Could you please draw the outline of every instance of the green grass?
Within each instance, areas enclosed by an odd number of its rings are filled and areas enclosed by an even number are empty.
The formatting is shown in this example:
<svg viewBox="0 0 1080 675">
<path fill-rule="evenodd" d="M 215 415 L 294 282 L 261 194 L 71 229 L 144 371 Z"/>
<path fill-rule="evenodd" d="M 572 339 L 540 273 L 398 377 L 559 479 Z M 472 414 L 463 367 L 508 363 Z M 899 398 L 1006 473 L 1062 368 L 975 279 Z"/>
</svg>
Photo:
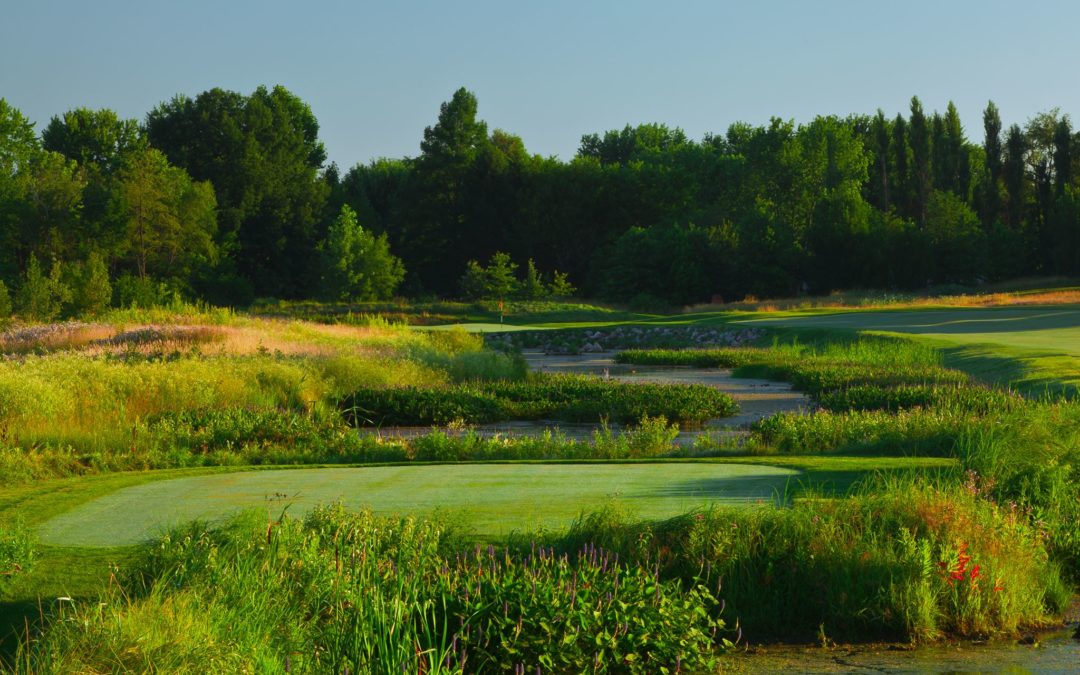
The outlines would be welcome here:
<svg viewBox="0 0 1080 675">
<path fill-rule="evenodd" d="M 627 465 L 598 464 L 503 464 L 304 469 L 191 477 L 133 487 L 111 493 L 43 524 L 39 531 L 42 543 L 63 546 L 109 546 L 141 543 L 178 524 L 193 520 L 218 521 L 240 510 L 257 508 L 276 517 L 284 509 L 301 513 L 317 505 L 340 500 L 348 509 L 373 508 L 379 513 L 396 514 L 442 512 L 482 536 L 506 535 L 510 530 L 555 529 L 565 526 L 583 510 L 594 510 L 611 498 L 623 500 L 645 519 L 663 518 L 718 502 L 771 501 L 800 475 L 792 470 L 760 465 L 692 463 L 670 463 Z"/>
<path fill-rule="evenodd" d="M 987 381 L 1008 385 L 1036 395 L 1046 391 L 1075 393 L 1080 386 L 1080 308 L 1072 306 L 954 309 L 927 309 L 826 312 L 784 312 L 777 316 L 748 318 L 744 322 L 764 327 L 781 327 L 791 329 L 822 329 L 908 335 L 944 350 L 949 364 L 963 369 Z"/>
</svg>

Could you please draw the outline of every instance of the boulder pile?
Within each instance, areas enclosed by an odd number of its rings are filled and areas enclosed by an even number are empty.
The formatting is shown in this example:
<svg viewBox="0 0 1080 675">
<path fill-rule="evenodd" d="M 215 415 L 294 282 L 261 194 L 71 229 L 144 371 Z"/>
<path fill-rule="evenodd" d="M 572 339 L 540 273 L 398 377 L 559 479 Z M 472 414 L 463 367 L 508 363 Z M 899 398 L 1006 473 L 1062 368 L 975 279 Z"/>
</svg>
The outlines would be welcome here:
<svg viewBox="0 0 1080 675">
<path fill-rule="evenodd" d="M 525 331 L 509 333 L 492 333 L 484 335 L 486 344 L 492 348 L 508 350 L 525 349 L 539 349 L 548 354 L 586 354 L 633 348 L 698 348 L 747 346 L 765 335 L 763 329 L 751 328 L 735 330 L 694 326 L 665 326 L 661 327 L 639 326 L 620 326 L 608 329 L 563 330 L 553 331 Z"/>
</svg>

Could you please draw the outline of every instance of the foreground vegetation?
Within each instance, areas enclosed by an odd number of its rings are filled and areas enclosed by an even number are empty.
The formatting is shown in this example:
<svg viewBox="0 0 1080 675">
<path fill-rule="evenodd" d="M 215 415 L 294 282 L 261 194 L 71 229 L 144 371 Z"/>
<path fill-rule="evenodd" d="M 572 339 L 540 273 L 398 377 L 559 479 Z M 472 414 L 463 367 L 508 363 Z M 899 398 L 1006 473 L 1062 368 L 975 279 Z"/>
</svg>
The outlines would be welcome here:
<svg viewBox="0 0 1080 675">
<path fill-rule="evenodd" d="M 456 331 L 411 331 L 375 320 L 333 325 L 196 313 L 185 315 L 116 314 L 99 323 L 21 329 L 4 334 L 0 378 L 0 570 L 0 589 L 25 604 L 12 625 L 37 614 L 32 594 L 59 587 L 54 576 L 86 553 L 33 543 L 33 530 L 51 517 L 120 486 L 157 478 L 140 470 L 184 467 L 391 462 L 710 458 L 804 468 L 807 479 L 786 490 L 780 507 L 713 507 L 665 520 L 643 520 L 621 502 L 582 515 L 570 529 L 526 531 L 482 542 L 468 524 L 429 517 L 392 518 L 327 508 L 290 518 L 280 508 L 213 527 L 195 523 L 154 544 L 98 554 L 73 599 L 46 607 L 44 622 L 7 649 L 13 667 L 27 673 L 156 667 L 172 671 L 249 670 L 365 672 L 375 662 L 436 673 L 487 670 L 646 672 L 710 669 L 737 640 L 885 640 L 923 642 L 948 637 L 1005 636 L 1051 624 L 1065 607 L 1080 576 L 1080 409 L 1075 402 L 1027 398 L 956 371 L 934 344 L 820 331 L 745 333 L 756 347 L 627 350 L 618 357 L 626 363 L 733 367 L 737 374 L 790 381 L 813 398 L 812 414 L 765 417 L 741 437 L 705 434 L 694 444 L 675 445 L 679 426 L 731 412 L 731 399 L 695 387 L 622 385 L 600 379 L 528 376 L 514 351 L 485 351 L 481 338 Z M 468 431 L 468 421 L 538 417 L 599 420 L 630 422 L 620 432 L 601 425 L 589 440 L 573 440 L 554 431 L 534 437 L 487 437 Z M 408 439 L 357 433 L 352 425 L 366 422 L 467 422 Z M 808 469 L 816 462 L 835 463 L 830 481 Z M 92 481 L 58 479 L 121 471 Z M 660 343 L 700 336 L 667 332 Z"/>
</svg>

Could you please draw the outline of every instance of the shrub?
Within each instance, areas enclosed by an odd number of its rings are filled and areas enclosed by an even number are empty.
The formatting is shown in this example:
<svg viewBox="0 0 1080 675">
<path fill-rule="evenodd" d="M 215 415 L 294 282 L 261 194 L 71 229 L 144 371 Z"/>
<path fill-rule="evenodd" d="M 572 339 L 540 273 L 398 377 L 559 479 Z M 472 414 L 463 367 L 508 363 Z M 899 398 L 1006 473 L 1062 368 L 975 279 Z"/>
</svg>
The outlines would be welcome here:
<svg viewBox="0 0 1080 675">
<path fill-rule="evenodd" d="M 26 318 L 43 322 L 52 321 L 59 316 L 64 305 L 71 300 L 71 289 L 62 281 L 62 267 L 59 262 L 54 261 L 50 274 L 46 277 L 43 273 L 36 257 L 32 254 L 29 260 L 23 283 L 16 297 L 17 307 L 20 314 Z"/>
</svg>

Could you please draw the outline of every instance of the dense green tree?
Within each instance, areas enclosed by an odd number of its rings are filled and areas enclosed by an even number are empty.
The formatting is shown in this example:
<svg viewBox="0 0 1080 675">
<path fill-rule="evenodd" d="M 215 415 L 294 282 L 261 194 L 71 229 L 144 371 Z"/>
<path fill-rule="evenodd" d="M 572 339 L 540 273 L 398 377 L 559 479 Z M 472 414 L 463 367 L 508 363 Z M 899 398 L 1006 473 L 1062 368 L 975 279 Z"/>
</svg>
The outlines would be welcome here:
<svg viewBox="0 0 1080 675">
<path fill-rule="evenodd" d="M 881 211 L 886 212 L 891 208 L 891 203 L 889 191 L 889 158 L 891 138 L 889 123 L 882 110 L 878 109 L 877 114 L 874 119 L 873 125 L 875 160 L 875 191 L 877 198 L 875 202 Z"/>
<path fill-rule="evenodd" d="M 9 290 L 4 282 L 0 279 L 0 327 L 5 327 L 10 321 L 13 311 L 12 299 Z"/>
<path fill-rule="evenodd" d="M 131 153 L 120 173 L 120 190 L 127 222 L 128 255 L 141 279 L 146 279 L 151 272 L 158 278 L 186 279 L 199 262 L 212 259 L 215 253 L 213 237 L 216 229 L 214 192 L 208 183 L 196 183 L 180 168 L 171 166 L 161 152 L 151 147 Z"/>
<path fill-rule="evenodd" d="M 551 296 L 555 298 L 568 298 L 574 295 L 577 290 L 569 281 L 567 274 L 556 270 L 552 275 L 552 280 L 549 288 Z"/>
<path fill-rule="evenodd" d="M 1025 194 L 1027 139 L 1019 126 L 1014 124 L 1008 129 L 1005 139 L 1002 168 L 1003 183 L 1008 197 L 1006 212 L 1006 221 L 1011 228 L 1018 231 L 1022 228 L 1022 220 L 1025 209 Z"/>
<path fill-rule="evenodd" d="M 609 250 L 599 252 L 596 264 L 602 275 L 602 293 L 606 298 L 646 306 L 652 304 L 683 305 L 708 300 L 716 291 L 710 273 L 713 261 L 707 232 L 693 227 L 656 226 L 649 228 L 633 228 L 622 235 Z"/>
<path fill-rule="evenodd" d="M 392 254 L 385 234 L 377 236 L 359 225 L 356 214 L 348 205 L 343 205 L 328 230 L 326 238 L 322 245 L 322 294 L 326 299 L 336 301 L 364 301 L 385 300 L 391 298 L 405 276 L 405 270 L 401 260 Z"/>
<path fill-rule="evenodd" d="M 475 299 L 494 299 L 503 300 L 516 294 L 520 288 L 521 284 L 516 277 L 517 264 L 513 262 L 508 254 L 500 251 L 493 254 L 486 267 L 473 260 L 467 263 L 465 274 L 459 279 L 459 286 L 463 294 L 467 297 Z"/>
<path fill-rule="evenodd" d="M 145 124 L 151 145 L 163 151 L 171 163 L 185 169 L 195 180 L 212 182 L 218 205 L 217 247 L 260 296 L 302 297 L 316 291 L 319 276 L 317 243 L 320 223 L 329 188 L 318 173 L 327 155 L 318 137 L 318 124 L 308 105 L 280 85 L 271 89 L 260 87 L 248 96 L 215 88 L 193 98 L 178 96 L 152 110 Z"/>
<path fill-rule="evenodd" d="M 990 100 L 983 114 L 984 130 L 984 145 L 986 176 L 985 177 L 982 201 L 983 207 L 982 212 L 984 225 L 989 226 L 1002 217 L 1000 189 L 1003 172 L 1003 153 L 1001 141 L 1001 135 L 1002 125 L 999 112 L 995 104 Z"/>
<path fill-rule="evenodd" d="M 520 286 L 520 293 L 522 298 L 530 300 L 537 300 L 542 299 L 548 295 L 549 291 L 544 283 L 533 259 L 530 258 L 527 263 L 526 272 L 523 280 Z"/>
<path fill-rule="evenodd" d="M 98 251 L 92 251 L 85 263 L 74 267 L 74 278 L 71 284 L 72 292 L 73 313 L 82 316 L 95 316 L 101 313 L 110 305 L 112 297 L 112 286 L 110 281 L 108 269 L 103 256 Z"/>
<path fill-rule="evenodd" d="M 17 250 L 22 258 L 31 252 L 50 257 L 64 259 L 74 256 L 80 244 L 83 192 L 87 184 L 86 176 L 77 163 L 55 152 L 43 151 L 33 155 L 20 175 L 25 184 L 23 192 L 25 201 L 21 214 L 21 225 L 18 230 L 19 238 Z"/>
<path fill-rule="evenodd" d="M 985 237 L 977 214 L 959 197 L 953 192 L 936 190 L 930 194 L 926 232 L 930 248 L 934 255 L 933 268 L 938 276 L 937 282 L 970 283 L 986 269 Z"/>
<path fill-rule="evenodd" d="M 51 321 L 59 317 L 63 308 L 72 298 L 71 289 L 64 283 L 62 266 L 58 261 L 54 261 L 49 276 L 44 274 L 35 255 L 30 254 L 23 282 L 16 296 L 16 306 L 20 317 L 45 322 Z"/>
<path fill-rule="evenodd" d="M 907 123 L 903 116 L 898 114 L 893 123 L 892 155 L 895 168 L 894 202 L 898 205 L 898 212 L 907 217 L 911 217 L 913 212 L 911 189 L 908 136 L 907 129 Z"/>
<path fill-rule="evenodd" d="M 96 165 L 108 174 L 123 168 L 124 156 L 144 146 L 146 141 L 137 121 L 121 119 L 114 111 L 106 109 L 92 110 L 85 108 L 76 108 L 65 113 L 61 116 L 54 116 L 42 132 L 42 144 L 45 149 L 59 153 L 83 166 Z"/>
<path fill-rule="evenodd" d="M 914 201 L 914 216 L 919 225 L 925 227 L 927 219 L 927 210 L 930 192 L 932 188 L 932 171 L 931 132 L 921 102 L 917 97 L 913 97 L 910 104 L 909 138 L 912 154 L 911 176 L 913 185 Z"/>
<path fill-rule="evenodd" d="M 1067 187 L 1072 184 L 1073 146 L 1074 142 L 1071 124 L 1068 116 L 1063 116 L 1055 126 L 1053 142 L 1054 146 L 1053 156 L 1054 176 L 1054 193 L 1056 197 L 1063 197 Z"/>
<path fill-rule="evenodd" d="M 417 285 L 444 292 L 451 289 L 462 258 L 476 257 L 477 252 L 468 250 L 466 232 L 469 227 L 469 183 L 476 159 L 489 143 L 486 124 L 477 118 L 478 103 L 474 94 L 462 88 L 456 91 L 451 99 L 441 105 L 437 123 L 424 129 L 420 156 L 417 160 L 409 211 L 402 224 L 401 239 L 409 242 L 406 264 L 417 279 Z"/>
</svg>

